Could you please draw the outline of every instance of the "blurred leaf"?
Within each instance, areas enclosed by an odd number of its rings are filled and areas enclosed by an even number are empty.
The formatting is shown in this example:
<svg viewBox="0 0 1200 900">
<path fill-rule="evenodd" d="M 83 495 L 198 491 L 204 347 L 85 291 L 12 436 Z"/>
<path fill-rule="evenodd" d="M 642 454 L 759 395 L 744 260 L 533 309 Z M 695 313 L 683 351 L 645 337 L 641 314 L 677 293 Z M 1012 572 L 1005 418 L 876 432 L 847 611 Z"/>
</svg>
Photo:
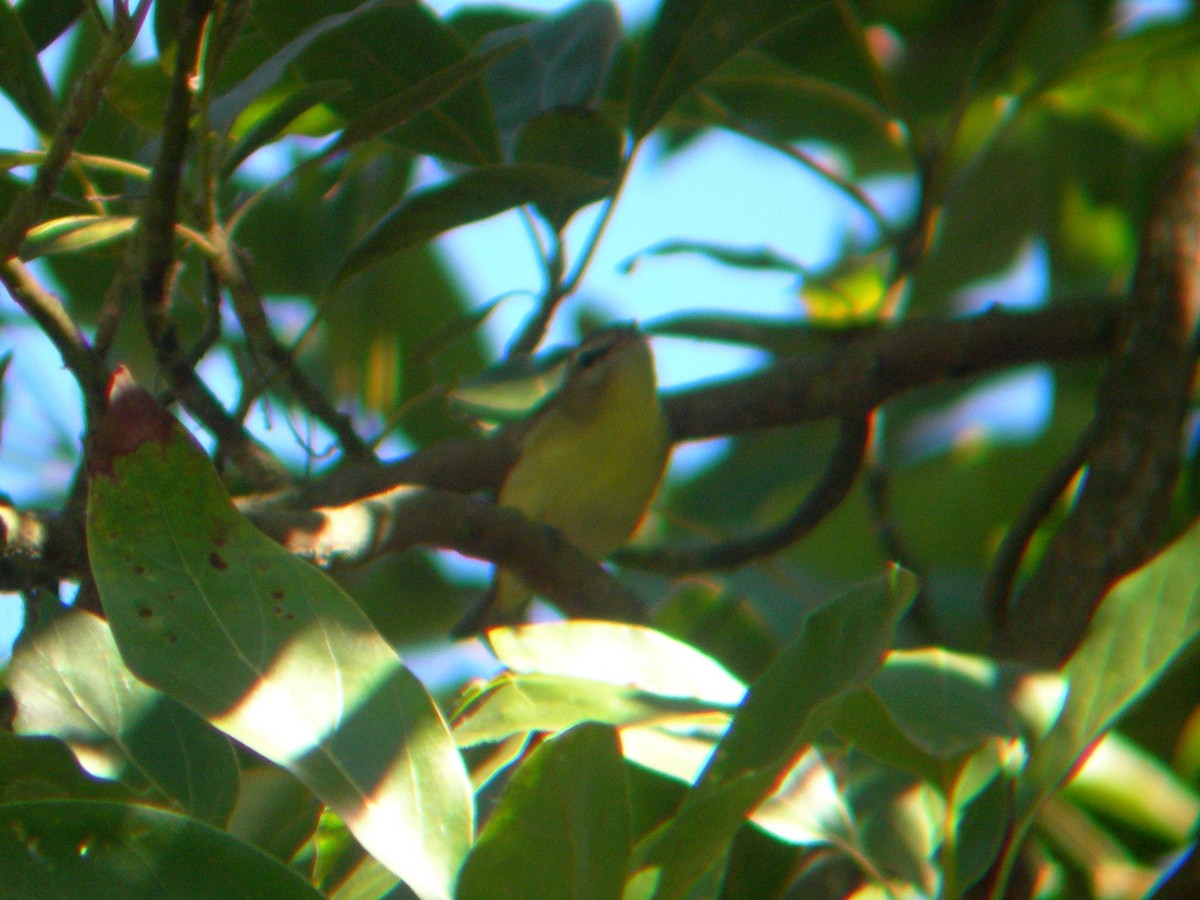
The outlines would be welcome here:
<svg viewBox="0 0 1200 900">
<path fill-rule="evenodd" d="M 892 267 L 890 250 L 866 256 L 854 256 L 843 259 L 828 271 L 808 273 L 804 279 L 799 294 L 805 316 L 816 324 L 829 327 L 871 323 L 886 317 L 889 294 L 889 278 Z"/>
<path fill-rule="evenodd" d="M 1200 525 L 1195 525 L 1154 559 L 1113 585 L 1095 613 L 1085 639 L 1062 669 L 1069 686 L 1065 707 L 1049 733 L 1034 748 L 1020 782 L 1019 809 L 1028 816 L 1047 795 L 1059 785 L 1095 741 L 1131 703 L 1155 681 L 1174 658 L 1200 631 Z"/>
<path fill-rule="evenodd" d="M 467 56 L 442 70 L 427 77 L 412 87 L 375 105 L 349 122 L 327 153 L 332 154 L 387 132 L 404 124 L 442 99 L 451 95 L 517 49 L 516 43 L 505 42 L 482 54 Z"/>
<path fill-rule="evenodd" d="M 539 403 L 560 386 L 570 352 L 569 348 L 561 348 L 549 353 L 540 353 L 535 357 L 520 355 L 504 358 L 469 381 L 455 388 L 451 395 L 453 403 L 466 414 L 490 422 L 516 421 L 530 414 Z"/>
<path fill-rule="evenodd" d="M 241 775 L 237 803 L 227 826 L 229 833 L 257 847 L 273 857 L 285 862 L 293 860 L 302 846 L 311 839 L 322 811 L 327 808 L 289 772 L 264 760 L 255 765 L 245 764 Z"/>
<path fill-rule="evenodd" d="M 105 94 L 110 105 L 128 121 L 140 127 L 145 134 L 159 134 L 171 87 L 171 77 L 156 60 L 136 61 L 126 57 L 116 66 L 108 83 Z"/>
<path fill-rule="evenodd" d="M 58 118 L 58 113 L 53 95 L 37 57 L 38 48 L 27 31 L 23 18 L 8 2 L 0 3 L 0 87 L 35 130 L 46 136 L 53 134 Z"/>
<path fill-rule="evenodd" d="M 50 800 L 0 805 L 0 877 L 9 895 L 25 897 L 119 897 L 125 900 L 157 900 L 164 897 L 211 898 L 215 900 L 233 897 L 320 898 L 320 894 L 290 869 L 227 834 L 174 813 L 130 804 L 77 800 Z"/>
<path fill-rule="evenodd" d="M 19 734 L 49 734 L 65 742 L 91 774 L 120 781 L 139 793 L 151 790 L 178 804 L 188 815 L 219 825 L 227 821 L 238 791 L 238 768 L 230 742 L 180 703 L 139 681 L 124 665 L 107 623 L 89 612 L 71 609 L 30 633 L 26 633 L 16 647 L 6 676 L 18 707 L 13 729 Z"/>
<path fill-rule="evenodd" d="M 624 137 L 619 130 L 598 113 L 578 108 L 557 108 L 531 119 L 520 134 L 514 154 L 516 164 L 555 166 L 576 170 L 612 182 L 617 176 L 621 167 Z M 582 196 L 569 197 L 552 206 L 538 204 L 538 211 L 557 231 L 561 231 L 575 212 L 597 197 Z"/>
<path fill-rule="evenodd" d="M 356 0 L 329 0 L 318 7 L 284 0 L 260 0 L 251 14 L 260 31 L 276 46 L 284 47 L 313 26 L 323 13 L 340 13 L 350 16 L 335 28 L 323 31 L 300 53 L 295 65 L 308 82 L 344 80 L 352 84 L 352 90 L 330 101 L 330 105 L 348 122 L 463 61 L 468 55 L 462 40 L 422 3 L 359 4 Z M 429 110 L 389 133 L 389 140 L 409 149 L 476 165 L 499 161 L 500 152 L 487 94 L 481 79 L 473 79 Z"/>
<path fill-rule="evenodd" d="M 646 136 L 677 101 L 713 71 L 740 52 L 774 31 L 808 14 L 820 4 L 811 0 L 772 0 L 751 4 L 739 3 L 734 0 L 663 0 L 640 50 L 630 100 L 629 123 L 637 140 Z"/>
<path fill-rule="evenodd" d="M 541 744 L 517 769 L 464 865 L 456 896 L 462 898 L 593 897 L 619 898 L 630 849 L 628 794 L 617 735 L 610 727 L 585 723 Z"/>
<path fill-rule="evenodd" d="M 1152 835 L 1174 846 L 1182 844 L 1193 831 L 1200 818 L 1200 796 L 1162 762 L 1120 734 L 1111 732 L 1098 742 L 1084 763 L 1064 788 L 1064 794 L 1081 805 L 1104 814 L 1108 819 L 1123 823 L 1143 835 Z"/>
<path fill-rule="evenodd" d="M 621 33 L 617 9 L 610 0 L 584 0 L 567 7 L 560 13 L 537 20 L 491 31 L 480 40 L 479 49 L 488 49 L 514 41 L 521 41 L 515 53 L 500 61 L 487 72 L 486 78 L 505 160 L 520 161 L 511 154 L 528 122 L 560 107 L 589 108 L 595 103 L 608 73 Z"/>
<path fill-rule="evenodd" d="M 447 231 L 468 223 L 481 220 L 527 203 L 548 207 L 573 204 L 580 206 L 603 197 L 609 188 L 609 180 L 564 167 L 536 165 L 483 166 L 412 193 L 380 220 L 344 259 L 335 277 L 341 281 L 405 249 L 422 244 Z"/>
<path fill-rule="evenodd" d="M 256 751 L 293 772 L 345 820 L 364 847 L 423 896 L 446 895 L 472 836 L 471 796 L 462 761 L 432 699 L 350 599 L 319 570 L 293 556 L 256 529 L 235 511 L 212 464 L 181 427 L 136 386 L 117 396 L 132 429 L 145 443 L 111 447 L 98 439 L 98 472 L 89 480 L 88 547 L 92 571 L 123 656 L 137 674 L 165 690 Z M 105 474 L 105 453 L 113 455 L 112 474 Z"/>
<path fill-rule="evenodd" d="M 835 600 L 808 616 L 798 638 L 781 652 L 761 678 L 755 682 L 700 779 L 675 816 L 636 846 L 632 870 L 637 878 L 652 881 L 655 897 L 680 897 L 718 859 L 746 815 L 762 801 L 815 731 L 815 717 L 822 704 L 865 682 L 879 666 L 892 639 L 895 625 L 916 594 L 916 577 L 894 568 L 884 583 L 873 582 Z"/>
<path fill-rule="evenodd" d="M 68 746 L 56 738 L 47 736 L 21 736 L 5 731 L 0 731 L 0 804 L 50 799 L 67 799 L 128 800 L 133 799 L 131 791 L 118 783 L 94 778 L 85 773 Z"/>
<path fill-rule="evenodd" d="M 852 815 L 839 791 L 836 778 L 819 752 L 809 749 L 788 771 L 775 790 L 753 813 L 754 823 L 782 840 L 793 844 L 810 846 L 829 844 L 838 845 L 848 841 L 855 830 Z"/>
<path fill-rule="evenodd" d="M 1200 119 L 1200 24 L 1190 21 L 1152 28 L 1122 39 L 1100 42 L 1048 88 L 1038 99 L 1067 116 L 1099 118 L 1142 140 L 1178 144 L 1193 130 Z"/>
<path fill-rule="evenodd" d="M 86 6 L 84 0 L 22 0 L 16 6 L 16 11 L 34 47 L 39 51 L 44 49 L 68 29 L 80 16 L 84 11 Z"/>
<path fill-rule="evenodd" d="M 645 258 L 686 254 L 695 254 L 729 267 L 757 271 L 779 271 L 800 276 L 809 274 L 809 267 L 766 246 L 743 248 L 703 241 L 679 240 L 672 239 L 659 242 L 625 259 L 619 267 L 622 272 L 628 274 Z"/>
<path fill-rule="evenodd" d="M 221 178 L 228 178 L 237 167 L 256 151 L 279 138 L 284 131 L 300 116 L 315 106 L 322 104 L 347 90 L 349 86 L 346 82 L 330 81 L 310 84 L 288 93 L 279 101 L 251 121 L 235 144 L 227 152 L 222 163 Z"/>
<path fill-rule="evenodd" d="M 103 246 L 126 236 L 132 231 L 138 219 L 132 216 L 106 216 L 80 215 L 65 217 L 44 222 L 29 231 L 21 249 L 21 258 L 27 260 L 47 255 L 75 252 L 89 248 Z"/>
</svg>

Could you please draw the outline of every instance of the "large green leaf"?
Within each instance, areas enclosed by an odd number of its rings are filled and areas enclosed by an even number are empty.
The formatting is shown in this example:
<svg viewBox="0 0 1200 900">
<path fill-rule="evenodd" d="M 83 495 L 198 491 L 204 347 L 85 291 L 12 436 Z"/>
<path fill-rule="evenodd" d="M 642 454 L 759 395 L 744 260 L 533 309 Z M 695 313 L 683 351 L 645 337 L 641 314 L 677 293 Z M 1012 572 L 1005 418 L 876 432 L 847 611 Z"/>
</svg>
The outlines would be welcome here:
<svg viewBox="0 0 1200 900">
<path fill-rule="evenodd" d="M 1184 139 L 1200 120 L 1200 24 L 1190 21 L 1145 31 L 1120 40 L 1101 42 L 1074 64 L 1041 95 L 1040 101 L 1071 117 L 1096 117 L 1141 139 L 1175 144 Z"/>
<path fill-rule="evenodd" d="M 21 18 L 8 2 L 0 3 L 0 87 L 36 130 L 48 135 L 53 132 L 57 117 L 55 102 L 47 81 L 37 58 L 37 49 L 26 30 Z"/>
<path fill-rule="evenodd" d="M 177 422 L 123 371 L 115 377 L 108 414 L 97 438 L 90 469 L 87 535 L 91 568 L 122 656 L 137 676 L 162 689 L 262 755 L 287 768 L 341 816 L 364 847 L 424 897 L 447 897 L 473 832 L 471 793 L 461 758 L 432 699 L 351 600 L 319 570 L 292 556 L 259 532 L 234 509 L 212 464 Z"/>
<path fill-rule="evenodd" d="M 528 202 L 551 208 L 573 205 L 577 208 L 603 197 L 610 187 L 610 179 L 562 166 L 524 164 L 520 165 L 480 167 L 409 195 L 364 236 L 343 261 L 337 275 L 338 280 L 344 279 L 404 250 L 426 242 L 451 229 L 490 217 Z"/>
<path fill-rule="evenodd" d="M 562 13 L 539 20 L 490 31 L 479 43 L 482 50 L 517 41 L 522 42 L 515 52 L 488 70 L 485 80 L 492 99 L 497 128 L 506 159 L 510 160 L 518 137 L 529 121 L 552 110 L 565 108 L 584 109 L 592 106 L 599 96 L 621 35 L 618 13 L 611 0 L 586 0 L 567 7 Z"/>
<path fill-rule="evenodd" d="M 294 63 L 307 82 L 338 80 L 350 82 L 352 90 L 330 101 L 330 106 L 348 121 L 466 59 L 467 50 L 460 38 L 422 3 L 387 3 L 361 4 L 356 0 L 329 0 L 321 4 L 297 4 L 289 0 L 259 0 L 251 14 L 262 33 L 276 46 L 287 46 L 323 16 L 338 12 L 351 17 L 321 34 L 305 46 Z M 390 139 L 409 149 L 474 164 L 499 161 L 500 152 L 488 98 L 481 79 L 475 78 L 405 125 L 391 132 Z"/>
<path fill-rule="evenodd" d="M 619 743 L 613 728 L 585 723 L 539 746 L 515 773 L 464 867 L 457 896 L 463 900 L 544 897 L 575 898 L 620 898 L 630 847 L 629 801 Z"/>
<path fill-rule="evenodd" d="M 822 4 L 813 0 L 766 0 L 747 4 L 738 0 L 664 0 L 640 50 L 630 98 L 629 123 L 637 139 L 647 135 L 675 103 L 709 74 L 740 52 L 779 28 L 807 14 Z"/>
<path fill-rule="evenodd" d="M 36 800 L 71 798 L 121 801 L 133 799 L 132 792 L 119 783 L 91 777 L 83 771 L 74 755 L 64 742 L 50 736 L 23 736 L 0 730 L 0 795 L 4 802 L 20 802 Z"/>
<path fill-rule="evenodd" d="M 284 900 L 321 897 L 317 891 L 294 872 L 249 845 L 207 825 L 167 811 L 113 802 L 76 800 L 47 800 L 0 805 L 0 882 L 7 897 L 73 897 L 118 898 L 125 900 L 220 900 L 269 897 Z"/>
<path fill-rule="evenodd" d="M 810 615 L 796 640 L 781 653 L 750 690 L 692 792 L 686 798 L 677 815 L 649 835 L 635 848 L 631 887 L 637 894 L 662 898 L 686 896 L 689 889 L 720 857 L 747 815 L 766 797 L 811 738 L 821 705 L 862 684 L 877 670 L 892 640 L 895 625 L 916 594 L 916 578 L 909 573 L 895 568 L 885 582 L 860 587 Z"/>
<path fill-rule="evenodd" d="M 24 636 L 17 646 L 8 670 L 8 683 L 18 707 L 13 729 L 21 734 L 50 734 L 69 745 L 83 765 L 95 775 L 119 780 L 137 792 L 154 791 L 176 803 L 191 816 L 219 825 L 227 820 L 238 792 L 238 767 L 229 741 L 186 707 L 135 678 L 123 662 L 107 624 L 91 613 L 72 609 Z"/>
<path fill-rule="evenodd" d="M 1140 569 L 1122 579 L 1109 591 L 1095 614 L 1084 641 L 1063 668 L 1069 691 L 1062 712 L 1045 738 L 1034 747 L 1021 781 L 1018 799 L 1028 812 L 1065 779 L 1085 752 L 1116 718 L 1156 681 L 1173 659 L 1200 634 L 1200 524 L 1194 525 L 1170 547 Z"/>
</svg>

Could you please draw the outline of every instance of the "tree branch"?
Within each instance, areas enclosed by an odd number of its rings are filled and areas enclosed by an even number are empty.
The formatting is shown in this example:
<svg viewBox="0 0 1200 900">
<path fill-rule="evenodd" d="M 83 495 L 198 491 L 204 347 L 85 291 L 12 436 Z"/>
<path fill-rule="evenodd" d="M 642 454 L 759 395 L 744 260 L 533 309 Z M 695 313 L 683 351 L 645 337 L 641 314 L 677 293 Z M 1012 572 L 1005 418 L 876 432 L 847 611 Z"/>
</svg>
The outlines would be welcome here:
<svg viewBox="0 0 1200 900">
<path fill-rule="evenodd" d="M 1150 556 L 1165 523 L 1180 465 L 1181 430 L 1195 370 L 1196 349 L 1195 326 L 1200 307 L 1200 132 L 1195 134 L 1168 178 L 1143 232 L 1141 249 L 1131 288 L 1131 322 L 1127 336 L 1100 385 L 1094 422 L 1095 443 L 1089 455 L 1087 475 L 1071 512 L 1050 543 L 1038 567 L 1016 601 L 996 642 L 996 652 L 1048 667 L 1058 666 L 1076 647 L 1104 593 L 1115 580 L 1142 564 Z"/>
</svg>

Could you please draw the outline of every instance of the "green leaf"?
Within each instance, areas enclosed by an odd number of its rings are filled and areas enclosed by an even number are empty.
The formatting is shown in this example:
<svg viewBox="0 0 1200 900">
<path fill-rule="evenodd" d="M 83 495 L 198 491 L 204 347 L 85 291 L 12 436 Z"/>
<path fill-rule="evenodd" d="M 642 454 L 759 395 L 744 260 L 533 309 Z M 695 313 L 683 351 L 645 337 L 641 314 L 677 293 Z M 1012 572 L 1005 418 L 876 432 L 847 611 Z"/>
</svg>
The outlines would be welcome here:
<svg viewBox="0 0 1200 900">
<path fill-rule="evenodd" d="M 90 799 L 119 801 L 132 799 L 132 793 L 121 784 L 91 777 L 80 766 L 75 756 L 66 744 L 56 738 L 47 736 L 23 736 L 0 730 L 0 803 L 7 803 L 49 799 Z"/>
<path fill-rule="evenodd" d="M 1190 21 L 1147 30 L 1120 40 L 1100 42 L 1038 98 L 1053 109 L 1072 117 L 1099 118 L 1142 140 L 1174 144 L 1183 140 L 1200 120 L 1200 24 Z"/>
<path fill-rule="evenodd" d="M 124 664 L 106 623 L 91 613 L 71 609 L 21 638 L 8 669 L 8 683 L 19 708 L 13 725 L 16 733 L 52 735 L 65 742 L 89 771 L 104 778 L 117 779 L 139 793 L 152 790 L 179 804 L 190 816 L 219 825 L 226 822 L 238 792 L 238 768 L 231 745 L 219 732 L 173 699 L 137 680 Z"/>
<path fill-rule="evenodd" d="M 713 705 L 730 706 L 741 703 L 746 688 L 716 661 L 692 647 L 653 629 L 640 626 L 598 621 L 564 621 L 523 627 L 491 629 L 487 634 L 487 641 L 494 654 L 506 667 L 517 673 L 567 676 L 625 686 L 666 697 L 689 698 Z"/>
<path fill-rule="evenodd" d="M 17 7 L 17 13 L 31 41 L 38 51 L 43 50 L 68 29 L 83 13 L 86 5 L 84 0 L 23 0 Z"/>
<path fill-rule="evenodd" d="M 426 242 L 458 226 L 485 219 L 526 203 L 555 207 L 563 204 L 583 205 L 603 197 L 609 188 L 609 180 L 571 169 L 552 166 L 514 165 L 510 166 L 483 166 L 428 188 L 412 193 L 380 220 L 349 253 L 341 265 L 335 279 L 341 281 L 401 251 Z"/>
<path fill-rule="evenodd" d="M 492 101 L 497 128 L 506 159 L 513 159 L 513 150 L 526 124 L 539 116 L 559 108 L 588 108 L 598 100 L 622 34 L 617 9 L 609 0 L 586 0 L 569 6 L 557 15 L 489 32 L 480 42 L 480 48 L 484 49 L 514 41 L 522 42 L 516 52 L 493 67 L 485 78 Z"/>
<path fill-rule="evenodd" d="M 664 0 L 640 49 L 630 98 L 629 123 L 637 140 L 646 136 L 676 102 L 708 75 L 740 52 L 779 28 L 796 20 L 822 5 L 814 0 L 764 0 L 754 3 L 744 3 L 737 0 Z"/>
<path fill-rule="evenodd" d="M 613 728 L 586 723 L 540 745 L 516 771 L 464 866 L 457 896 L 463 900 L 541 897 L 620 898 L 630 846 L 629 800 L 619 744 Z"/>
<path fill-rule="evenodd" d="M 1064 780 L 1095 740 L 1159 677 L 1177 655 L 1200 634 L 1200 524 L 1196 524 L 1153 560 L 1116 583 L 1098 607 L 1084 640 L 1062 669 L 1068 684 L 1068 695 L 1061 713 L 1046 737 L 1033 748 L 1031 758 L 1019 782 L 1019 809 L 1029 813 Z"/>
<path fill-rule="evenodd" d="M 321 4 L 297 4 L 289 0 L 259 0 L 250 14 L 266 38 L 278 46 L 286 46 L 313 25 L 320 12 L 341 12 L 351 17 L 334 28 L 324 30 L 295 58 L 295 65 L 307 82 L 345 80 L 353 85 L 352 90 L 330 101 L 330 106 L 348 122 L 466 59 L 468 51 L 461 39 L 422 3 L 360 3 L 356 0 L 329 0 Z M 408 149 L 471 164 L 496 163 L 501 157 L 491 110 L 482 79 L 474 77 L 428 110 L 389 134 L 389 140 Z"/>
<path fill-rule="evenodd" d="M 37 48 L 26 29 L 21 17 L 8 2 L 0 3 L 0 88 L 27 119 L 34 129 L 45 135 L 53 133 L 58 118 L 58 114 L 53 95 L 37 57 Z"/>
<path fill-rule="evenodd" d="M 425 78 L 410 88 L 384 100 L 354 118 L 347 125 L 326 155 L 343 150 L 403 125 L 444 98 L 456 92 L 516 49 L 516 43 L 506 42 L 482 54 L 468 56 Z"/>
<path fill-rule="evenodd" d="M 227 153 L 223 161 L 221 173 L 222 178 L 226 178 L 253 153 L 275 140 L 302 114 L 344 92 L 350 86 L 345 82 L 330 81 L 310 84 L 288 93 L 277 103 L 253 121 Z"/>
<path fill-rule="evenodd" d="M 754 271 L 777 271 L 800 276 L 808 276 L 811 270 L 803 264 L 768 247 L 739 247 L 711 242 L 673 239 L 662 241 L 640 251 L 621 262 L 618 268 L 627 275 L 646 257 L 656 257 L 689 254 L 699 255 L 721 265 Z"/>
<path fill-rule="evenodd" d="M 132 216 L 107 216 L 79 215 L 63 217 L 42 223 L 29 231 L 21 248 L 21 257 L 26 260 L 53 254 L 74 252 L 107 245 L 131 233 L 138 219 Z"/>
<path fill-rule="evenodd" d="M 122 656 L 137 676 L 164 690 L 257 752 L 289 770 L 342 817 L 361 844 L 423 897 L 447 897 L 473 832 L 471 791 L 461 759 L 434 702 L 349 597 L 318 569 L 296 558 L 263 535 L 236 511 L 209 460 L 179 424 L 123 371 L 115 377 L 107 415 L 96 438 L 90 466 L 87 535 L 90 565 Z"/>
<path fill-rule="evenodd" d="M 719 859 L 747 815 L 772 791 L 775 783 L 809 741 L 822 704 L 862 684 L 877 670 L 891 641 L 896 623 L 916 594 L 916 578 L 898 567 L 885 579 L 854 590 L 808 616 L 797 639 L 782 652 L 750 690 L 726 734 L 676 816 L 650 834 L 636 846 L 632 871 L 639 884 L 653 884 L 653 897 L 686 897 L 689 888 Z"/>
<path fill-rule="evenodd" d="M 514 152 L 514 159 L 517 164 L 556 166 L 572 169 L 612 182 L 617 176 L 621 167 L 624 138 L 621 132 L 600 114 L 581 108 L 558 108 L 542 114 L 529 121 L 521 133 Z M 575 212 L 595 198 L 584 195 L 564 198 L 553 206 L 538 205 L 538 211 L 556 230 L 561 231 Z"/>
<path fill-rule="evenodd" d="M 694 726 L 697 718 L 714 714 L 727 721 L 728 715 L 723 708 L 688 698 L 666 697 L 622 685 L 556 675 L 504 675 L 497 677 L 475 694 L 455 718 L 454 735 L 461 747 L 489 741 L 497 741 L 515 734 L 535 731 L 556 732 L 587 721 L 600 722 L 615 726 L 646 725 L 661 722 L 679 721 Z"/>
<path fill-rule="evenodd" d="M 0 880 L 7 895 L 17 897 L 109 897 L 136 900 L 269 897 L 284 900 L 321 897 L 319 893 L 292 870 L 226 833 L 172 812 L 134 805 L 85 800 L 48 800 L 0 805 Z"/>
</svg>

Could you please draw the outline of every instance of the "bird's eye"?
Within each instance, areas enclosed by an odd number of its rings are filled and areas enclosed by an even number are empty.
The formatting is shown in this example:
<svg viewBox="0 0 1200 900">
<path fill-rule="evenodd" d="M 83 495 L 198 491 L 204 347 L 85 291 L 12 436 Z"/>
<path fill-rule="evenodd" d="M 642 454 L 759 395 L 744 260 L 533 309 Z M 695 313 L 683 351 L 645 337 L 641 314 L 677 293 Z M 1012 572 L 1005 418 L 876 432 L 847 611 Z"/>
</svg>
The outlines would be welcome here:
<svg viewBox="0 0 1200 900">
<path fill-rule="evenodd" d="M 580 370 L 588 368 L 607 356 L 614 346 L 614 343 L 608 341 L 592 346 L 583 346 L 578 350 L 576 358 L 576 368 Z"/>
</svg>

